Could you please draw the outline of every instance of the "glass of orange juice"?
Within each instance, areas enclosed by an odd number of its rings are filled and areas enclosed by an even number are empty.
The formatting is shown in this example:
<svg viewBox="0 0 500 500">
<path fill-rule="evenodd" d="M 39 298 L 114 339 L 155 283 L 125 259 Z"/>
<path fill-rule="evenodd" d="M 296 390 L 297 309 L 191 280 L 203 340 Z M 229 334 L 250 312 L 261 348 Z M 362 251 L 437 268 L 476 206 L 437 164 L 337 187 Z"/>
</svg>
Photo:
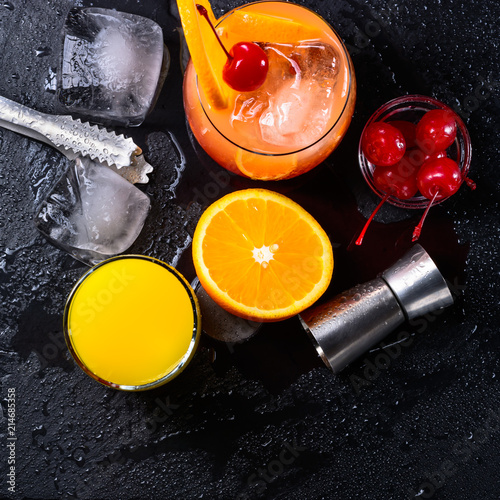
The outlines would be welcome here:
<svg viewBox="0 0 500 500">
<path fill-rule="evenodd" d="M 68 297 L 64 314 L 64 332 L 67 345 L 76 363 L 90 376 L 106 386 L 126 391 L 136 391 L 155 388 L 173 379 L 185 368 L 194 355 L 201 331 L 200 311 L 196 296 L 189 284 L 177 270 L 161 261 L 150 257 L 138 255 L 125 255 L 106 260 L 90 269 L 76 284 Z"/>
<path fill-rule="evenodd" d="M 257 43 L 267 55 L 269 68 L 265 81 L 257 90 L 246 92 L 235 91 L 224 82 L 221 75 L 227 57 L 215 36 L 207 27 L 204 19 L 192 13 L 192 4 L 202 4 L 213 15 L 206 1 L 177 0 L 185 34 L 191 57 L 184 76 L 184 105 L 190 127 L 199 144 L 215 161 L 232 172 L 255 179 L 274 180 L 290 178 L 308 171 L 327 158 L 340 142 L 348 129 L 354 110 L 356 91 L 355 75 L 351 59 L 345 46 L 331 26 L 317 14 L 307 8 L 287 2 L 269 1 L 250 3 L 233 10 L 214 23 L 220 40 L 228 51 L 235 44 L 242 41 Z"/>
</svg>

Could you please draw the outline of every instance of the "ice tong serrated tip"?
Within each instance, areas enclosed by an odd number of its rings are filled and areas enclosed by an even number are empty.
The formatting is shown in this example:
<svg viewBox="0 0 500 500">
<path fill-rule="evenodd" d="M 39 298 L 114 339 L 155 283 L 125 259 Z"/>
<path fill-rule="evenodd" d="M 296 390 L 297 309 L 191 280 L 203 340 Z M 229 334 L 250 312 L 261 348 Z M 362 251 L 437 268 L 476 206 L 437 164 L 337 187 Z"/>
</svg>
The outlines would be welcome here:
<svg viewBox="0 0 500 500">
<path fill-rule="evenodd" d="M 145 183 L 149 180 L 147 176 L 153 169 L 145 160 L 142 155 L 142 151 L 131 139 L 91 124 L 72 117 L 68 115 L 51 115 L 34 110 L 4 97 L 0 95 L 0 126 L 43 142 L 52 146 L 71 159 L 81 156 L 87 156 L 94 160 L 107 164 L 125 178 L 133 183 Z"/>
</svg>

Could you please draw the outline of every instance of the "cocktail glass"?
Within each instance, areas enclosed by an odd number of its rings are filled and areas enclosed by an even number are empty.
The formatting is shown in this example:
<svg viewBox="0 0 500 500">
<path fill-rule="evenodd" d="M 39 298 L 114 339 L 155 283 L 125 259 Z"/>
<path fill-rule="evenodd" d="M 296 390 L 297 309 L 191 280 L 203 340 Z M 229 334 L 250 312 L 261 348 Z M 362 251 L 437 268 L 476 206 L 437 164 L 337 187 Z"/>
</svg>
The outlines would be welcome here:
<svg viewBox="0 0 500 500">
<path fill-rule="evenodd" d="M 228 50 L 235 42 L 248 41 L 259 43 L 269 56 L 269 73 L 263 86 L 255 91 L 244 93 L 234 91 L 222 83 L 228 102 L 222 106 L 213 102 L 198 83 L 199 79 L 192 61 L 188 64 L 184 79 L 184 103 L 188 122 L 195 137 L 203 149 L 219 164 L 232 172 L 255 179 L 272 180 L 291 178 L 308 171 L 326 159 L 338 145 L 348 129 L 354 110 L 356 91 L 355 75 L 351 59 L 344 45 L 332 27 L 318 15 L 307 8 L 287 2 L 265 1 L 248 4 L 232 10 L 217 22 L 216 29 Z M 225 58 L 213 35 L 213 44 L 204 48 L 216 71 L 224 62 Z M 273 29 L 261 34 L 259 23 L 270 18 L 274 21 Z M 255 20 L 252 29 L 243 28 L 242 19 Z M 306 27 L 306 39 L 300 38 L 300 27 Z"/>
</svg>

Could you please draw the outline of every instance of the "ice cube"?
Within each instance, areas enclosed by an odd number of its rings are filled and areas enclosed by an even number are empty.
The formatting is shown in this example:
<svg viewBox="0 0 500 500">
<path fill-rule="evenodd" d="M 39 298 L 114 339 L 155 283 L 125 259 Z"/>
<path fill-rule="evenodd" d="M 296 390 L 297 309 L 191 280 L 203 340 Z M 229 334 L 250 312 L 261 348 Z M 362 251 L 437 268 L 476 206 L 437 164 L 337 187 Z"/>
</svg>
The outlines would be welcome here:
<svg viewBox="0 0 500 500">
<path fill-rule="evenodd" d="M 105 259 L 123 252 L 136 240 L 143 226 L 150 207 L 150 200 L 142 191 L 105 166 L 85 158 L 77 158 L 68 169 L 42 203 L 35 216 L 35 223 L 38 229 L 54 244 L 88 265 L 92 265 Z"/>
<path fill-rule="evenodd" d="M 241 94 L 236 101 L 232 119 L 235 130 L 257 137 L 267 143 L 278 146 L 290 146 L 297 150 L 314 142 L 327 132 L 334 103 L 334 94 L 339 68 L 339 57 L 335 49 L 330 45 L 317 42 L 305 42 L 297 45 L 289 44 L 261 44 L 269 58 L 269 71 L 265 83 L 255 92 Z"/>
<path fill-rule="evenodd" d="M 140 125 L 153 105 L 160 90 L 168 68 L 169 60 L 168 51 L 164 45 L 162 31 L 158 24 L 149 19 L 139 16 L 102 8 L 74 8 L 68 15 L 64 29 L 64 42 L 58 90 L 59 101 L 69 110 L 105 124 L 132 126 Z"/>
<path fill-rule="evenodd" d="M 258 125 L 260 117 L 264 111 L 269 107 L 269 96 L 267 92 L 262 92 L 256 91 L 251 93 L 243 93 L 238 96 L 235 101 L 232 113 L 231 121 L 231 125 L 238 136 L 245 138 L 248 144 L 252 144 L 261 139 L 260 134 L 260 130 Z"/>
<path fill-rule="evenodd" d="M 261 116 L 259 121 L 262 138 L 269 143 L 279 145 L 291 144 L 298 149 L 312 143 L 326 133 L 333 106 L 333 89 L 335 85 L 338 71 L 338 58 L 335 49 L 329 45 L 312 42 L 293 46 L 283 45 L 278 47 L 268 44 L 267 51 L 270 59 L 269 66 L 277 66 L 279 74 L 269 76 L 277 81 L 282 74 L 280 85 L 272 84 L 276 87 L 269 99 L 269 107 Z M 282 64 L 286 61 L 284 70 Z"/>
</svg>

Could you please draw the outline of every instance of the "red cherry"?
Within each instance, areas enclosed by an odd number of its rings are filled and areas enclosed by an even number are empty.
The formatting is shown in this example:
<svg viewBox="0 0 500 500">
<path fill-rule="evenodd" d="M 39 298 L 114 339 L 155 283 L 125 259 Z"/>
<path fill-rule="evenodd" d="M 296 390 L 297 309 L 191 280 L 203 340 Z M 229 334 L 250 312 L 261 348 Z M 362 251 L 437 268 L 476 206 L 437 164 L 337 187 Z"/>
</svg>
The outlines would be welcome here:
<svg viewBox="0 0 500 500">
<path fill-rule="evenodd" d="M 422 195 L 431 200 L 437 194 L 437 200 L 450 196 L 457 192 L 462 182 L 462 178 L 460 170 L 457 163 L 449 158 L 439 158 L 426 161 L 419 170 L 417 176 L 417 186 Z"/>
<path fill-rule="evenodd" d="M 240 42 L 235 44 L 228 52 L 222 43 L 213 25 L 208 16 L 207 8 L 197 3 L 196 7 L 198 11 L 208 22 L 227 57 L 227 60 L 223 68 L 222 76 L 227 85 L 233 89 L 240 92 L 249 92 L 258 89 L 264 82 L 267 76 L 269 63 L 268 58 L 264 50 L 258 44 L 251 42 Z"/>
<path fill-rule="evenodd" d="M 361 147 L 364 154 L 368 161 L 378 166 L 388 166 L 396 164 L 404 155 L 406 148 L 404 137 L 400 130 L 390 124 L 383 122 L 373 122 L 364 131 L 361 142 Z"/>
<path fill-rule="evenodd" d="M 462 176 L 457 163 L 449 158 L 430 159 L 424 163 L 417 173 L 417 185 L 422 195 L 431 200 L 428 205 L 420 221 L 413 231 L 412 241 L 416 241 L 420 236 L 424 222 L 431 207 L 435 201 L 452 195 L 457 192 L 462 182 Z"/>
<path fill-rule="evenodd" d="M 361 245 L 367 230 L 376 214 L 389 197 L 391 195 L 403 200 L 411 198 L 417 193 L 416 174 L 418 168 L 413 165 L 405 155 L 402 160 L 394 165 L 386 167 L 378 166 L 373 170 L 373 181 L 376 187 L 385 194 L 381 201 L 374 210 L 367 221 L 356 241 L 356 245 Z"/>
<path fill-rule="evenodd" d="M 404 137 L 407 149 L 413 148 L 417 146 L 416 141 L 416 126 L 414 123 L 404 120 L 394 120 L 387 123 L 389 123 L 396 128 L 401 131 Z"/>
<path fill-rule="evenodd" d="M 266 78 L 268 70 L 268 59 L 264 50 L 258 44 L 247 42 L 239 42 L 232 47 L 229 53 L 229 57 L 226 62 L 223 68 L 223 79 L 232 89 L 242 92 L 248 92 L 258 89 L 264 82 Z"/>
<path fill-rule="evenodd" d="M 432 159 L 445 158 L 447 155 L 446 151 L 439 151 L 435 153 L 431 154 L 427 154 L 418 148 L 412 150 L 407 153 L 408 158 L 412 165 L 418 168 L 425 162 Z"/>
<path fill-rule="evenodd" d="M 452 145 L 456 137 L 457 129 L 457 124 L 455 115 L 451 110 L 435 109 L 426 112 L 417 125 L 416 130 L 416 141 L 420 149 L 427 154 L 432 154 L 438 151 L 445 150 Z"/>
<path fill-rule="evenodd" d="M 405 155 L 401 161 L 394 165 L 387 167 L 376 167 L 373 172 L 373 181 L 376 187 L 381 191 L 389 194 L 399 199 L 404 200 L 412 198 L 418 190 L 416 180 L 416 175 L 418 168 L 411 163 Z"/>
</svg>

